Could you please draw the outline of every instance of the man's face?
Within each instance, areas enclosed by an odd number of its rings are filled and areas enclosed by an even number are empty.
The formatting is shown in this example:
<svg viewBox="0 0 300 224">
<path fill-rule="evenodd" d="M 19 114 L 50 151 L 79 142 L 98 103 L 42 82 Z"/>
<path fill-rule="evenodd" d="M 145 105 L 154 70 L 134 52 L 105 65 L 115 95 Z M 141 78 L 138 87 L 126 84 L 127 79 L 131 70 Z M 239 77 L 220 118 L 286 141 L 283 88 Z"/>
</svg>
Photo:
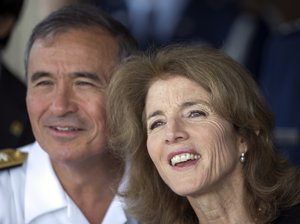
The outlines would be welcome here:
<svg viewBox="0 0 300 224">
<path fill-rule="evenodd" d="M 36 139 L 44 150 L 49 154 L 52 160 L 59 161 L 74 161 L 96 156 L 101 154 L 106 150 L 107 137 L 105 107 L 105 99 L 104 92 L 117 61 L 118 47 L 115 39 L 103 31 L 99 30 L 88 31 L 86 30 L 71 30 L 57 36 L 53 39 L 44 39 L 38 40 L 33 44 L 28 61 L 27 81 L 28 85 L 28 89 L 26 101 L 30 119 L 34 134 Z"/>
</svg>

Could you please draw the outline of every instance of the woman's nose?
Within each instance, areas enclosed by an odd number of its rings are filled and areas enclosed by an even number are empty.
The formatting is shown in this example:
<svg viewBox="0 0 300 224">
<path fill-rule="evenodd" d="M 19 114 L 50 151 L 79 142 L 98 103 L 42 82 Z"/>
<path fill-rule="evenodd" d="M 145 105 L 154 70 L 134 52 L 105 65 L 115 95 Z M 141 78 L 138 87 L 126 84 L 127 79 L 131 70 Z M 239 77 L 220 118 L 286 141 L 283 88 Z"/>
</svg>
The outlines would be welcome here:
<svg viewBox="0 0 300 224">
<path fill-rule="evenodd" d="M 188 138 L 188 134 L 183 123 L 177 120 L 172 120 L 174 121 L 168 121 L 166 131 L 165 142 L 169 144 L 178 142 L 186 140 Z"/>
</svg>

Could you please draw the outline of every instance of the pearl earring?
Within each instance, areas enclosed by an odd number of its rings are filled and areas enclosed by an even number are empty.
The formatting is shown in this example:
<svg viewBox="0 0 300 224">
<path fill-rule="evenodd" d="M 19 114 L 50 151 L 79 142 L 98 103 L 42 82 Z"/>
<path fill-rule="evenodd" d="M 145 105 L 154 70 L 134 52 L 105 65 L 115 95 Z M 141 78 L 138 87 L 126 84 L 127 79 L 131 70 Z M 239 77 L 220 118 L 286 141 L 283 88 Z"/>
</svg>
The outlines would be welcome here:
<svg viewBox="0 0 300 224">
<path fill-rule="evenodd" d="M 242 164 L 245 163 L 246 159 L 245 157 L 245 153 L 242 153 L 240 157 L 240 161 Z"/>
</svg>

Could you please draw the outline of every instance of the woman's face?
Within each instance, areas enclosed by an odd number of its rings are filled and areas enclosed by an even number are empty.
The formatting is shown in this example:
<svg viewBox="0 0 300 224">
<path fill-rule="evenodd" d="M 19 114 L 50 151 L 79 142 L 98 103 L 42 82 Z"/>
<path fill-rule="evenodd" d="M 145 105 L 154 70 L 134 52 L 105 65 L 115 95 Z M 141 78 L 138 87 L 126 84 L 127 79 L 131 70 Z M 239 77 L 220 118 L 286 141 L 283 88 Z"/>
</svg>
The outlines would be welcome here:
<svg viewBox="0 0 300 224">
<path fill-rule="evenodd" d="M 147 146 L 148 152 L 160 175 L 166 184 L 176 193 L 183 196 L 195 196 L 215 190 L 228 184 L 231 185 L 235 182 L 239 183 L 242 173 L 242 166 L 239 162 L 239 158 L 242 152 L 246 152 L 246 147 L 244 142 L 236 133 L 232 125 L 217 114 L 214 111 L 210 102 L 210 96 L 208 92 L 195 82 L 180 76 L 173 76 L 163 80 L 158 80 L 153 83 L 149 89 L 145 107 L 147 131 L 148 131 Z"/>
</svg>

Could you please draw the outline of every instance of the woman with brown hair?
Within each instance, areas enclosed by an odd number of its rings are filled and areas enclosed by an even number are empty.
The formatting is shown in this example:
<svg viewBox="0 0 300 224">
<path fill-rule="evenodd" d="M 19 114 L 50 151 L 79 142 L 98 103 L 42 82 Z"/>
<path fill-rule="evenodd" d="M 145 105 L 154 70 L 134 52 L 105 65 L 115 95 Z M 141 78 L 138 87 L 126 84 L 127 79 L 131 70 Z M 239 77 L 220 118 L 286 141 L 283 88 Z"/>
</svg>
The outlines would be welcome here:
<svg viewBox="0 0 300 224">
<path fill-rule="evenodd" d="M 148 55 L 144 54 L 132 57 L 118 69 L 111 80 L 108 90 L 108 110 L 107 114 L 110 124 L 111 146 L 130 161 L 128 186 L 122 194 L 130 207 L 131 212 L 137 216 L 143 223 L 290 223 L 300 222 L 300 181 L 299 169 L 293 166 L 274 149 L 272 137 L 273 119 L 255 82 L 243 67 L 218 50 L 195 46 L 174 45 L 159 50 Z"/>
</svg>

